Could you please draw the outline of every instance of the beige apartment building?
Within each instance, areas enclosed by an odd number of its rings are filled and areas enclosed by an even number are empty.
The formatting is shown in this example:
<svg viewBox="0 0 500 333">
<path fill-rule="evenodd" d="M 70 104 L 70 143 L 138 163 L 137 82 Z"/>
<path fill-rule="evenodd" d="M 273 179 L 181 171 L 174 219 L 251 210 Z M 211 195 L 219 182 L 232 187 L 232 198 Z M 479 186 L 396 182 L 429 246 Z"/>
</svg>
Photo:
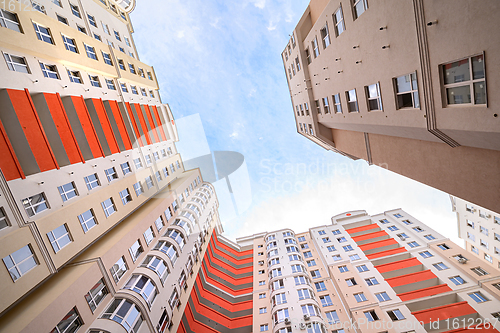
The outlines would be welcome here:
<svg viewBox="0 0 500 333">
<path fill-rule="evenodd" d="M 476 205 L 456 197 L 450 196 L 453 211 L 456 212 L 458 227 L 458 236 L 464 240 L 466 249 L 473 255 L 479 258 L 496 268 L 500 268 L 500 214 Z"/>
<path fill-rule="evenodd" d="M 443 1 L 421 0 L 404 1 L 396 0 L 312 0 L 297 24 L 282 55 L 298 132 L 323 147 L 354 159 L 362 159 L 492 210 L 500 211 L 500 116 L 499 80 L 495 75 L 499 70 L 498 51 L 500 27 L 496 19 L 500 11 L 500 4 L 494 0 L 472 2 L 464 0 L 447 0 Z"/>
</svg>

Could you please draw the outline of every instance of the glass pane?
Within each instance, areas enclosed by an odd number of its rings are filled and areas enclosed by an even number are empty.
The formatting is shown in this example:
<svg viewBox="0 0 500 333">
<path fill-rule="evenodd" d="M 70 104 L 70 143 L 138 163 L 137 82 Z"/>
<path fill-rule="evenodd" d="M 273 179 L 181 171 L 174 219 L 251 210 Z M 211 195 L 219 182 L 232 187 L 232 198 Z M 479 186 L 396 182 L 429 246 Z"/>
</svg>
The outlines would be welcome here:
<svg viewBox="0 0 500 333">
<path fill-rule="evenodd" d="M 470 80 L 469 63 L 469 59 L 465 59 L 460 61 L 452 63 L 447 64 L 443 66 L 443 71 L 444 83 L 447 84 L 461 82 Z"/>
<path fill-rule="evenodd" d="M 419 98 L 419 94 L 417 90 L 416 92 L 413 93 L 414 101 L 414 107 L 416 108 L 420 108 Z"/>
<path fill-rule="evenodd" d="M 464 86 L 452 88 L 448 88 L 446 89 L 447 93 L 448 104 L 458 104 L 471 103 L 470 86 L 466 85 L 468 86 Z"/>
<path fill-rule="evenodd" d="M 484 78 L 484 60 L 483 55 L 479 55 L 481 56 L 472 57 L 473 78 L 474 79 L 479 79 Z"/>
<path fill-rule="evenodd" d="M 32 268 L 36 266 L 37 265 L 35 259 L 32 257 L 30 258 L 22 263 L 23 264 L 18 265 L 19 270 L 22 276 L 24 274 Z"/>
<path fill-rule="evenodd" d="M 13 253 L 11 256 L 16 264 L 17 263 L 18 263 L 30 256 L 32 255 L 32 253 L 29 247 L 30 246 L 26 246 Z"/>
<path fill-rule="evenodd" d="M 481 82 L 474 83 L 474 100 L 475 104 L 486 104 L 486 93 L 485 82 L 483 81 Z"/>
<path fill-rule="evenodd" d="M 377 84 L 373 84 L 369 86 L 368 85 L 368 90 L 369 98 L 373 98 L 378 97 L 378 86 Z"/>
<path fill-rule="evenodd" d="M 55 238 L 59 238 L 65 234 L 67 233 L 67 231 L 65 225 L 63 225 L 53 230 L 53 233 Z"/>
<path fill-rule="evenodd" d="M 373 99 L 368 101 L 369 105 L 369 109 L 372 110 L 379 110 L 380 108 L 379 109 L 378 99 Z"/>
<path fill-rule="evenodd" d="M 354 89 L 348 92 L 349 101 L 356 101 L 356 93 Z"/>
<path fill-rule="evenodd" d="M 67 244 L 71 242 L 71 240 L 69 236 L 70 235 L 65 235 L 63 238 L 59 239 L 58 244 L 59 242 L 60 247 L 62 248 L 67 245 Z"/>
<path fill-rule="evenodd" d="M 418 90 L 417 79 L 416 73 L 412 73 L 414 74 L 411 74 L 412 88 L 414 90 Z"/>
<path fill-rule="evenodd" d="M 397 95 L 398 108 L 411 108 L 413 107 L 412 94 L 410 93 L 407 93 L 403 94 Z"/>
<path fill-rule="evenodd" d="M 398 77 L 396 80 L 396 85 L 397 91 L 398 93 L 412 90 L 410 79 L 410 75 L 406 75 L 404 76 Z"/>
</svg>

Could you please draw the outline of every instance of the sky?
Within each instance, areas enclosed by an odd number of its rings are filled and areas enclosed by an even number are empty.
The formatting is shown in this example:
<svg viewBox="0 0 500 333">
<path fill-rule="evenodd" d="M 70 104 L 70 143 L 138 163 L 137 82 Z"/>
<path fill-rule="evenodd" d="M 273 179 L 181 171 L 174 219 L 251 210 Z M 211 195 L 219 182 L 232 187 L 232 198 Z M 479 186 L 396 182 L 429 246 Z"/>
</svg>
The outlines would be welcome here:
<svg viewBox="0 0 500 333">
<path fill-rule="evenodd" d="M 139 0 L 131 16 L 134 29 L 134 38 L 141 60 L 154 67 L 159 82 L 162 101 L 170 105 L 178 127 L 180 140 L 177 146 L 186 165 L 201 162 L 211 164 L 211 160 L 218 159 L 215 166 L 221 177 L 216 186 L 225 236 L 230 239 L 288 227 L 301 233 L 312 227 L 330 224 L 332 216 L 351 210 L 364 210 L 373 215 L 400 208 L 462 246 L 464 242 L 458 238 L 456 217 L 447 194 L 376 166 L 370 166 L 363 160 L 354 161 L 333 152 L 327 151 L 297 133 L 292 106 L 281 56 L 295 26 L 309 3 L 305 0 L 248 0 L 230 1 L 200 0 Z M 217 151 L 234 152 L 216 156 Z M 227 188 L 235 192 L 232 197 Z"/>
</svg>

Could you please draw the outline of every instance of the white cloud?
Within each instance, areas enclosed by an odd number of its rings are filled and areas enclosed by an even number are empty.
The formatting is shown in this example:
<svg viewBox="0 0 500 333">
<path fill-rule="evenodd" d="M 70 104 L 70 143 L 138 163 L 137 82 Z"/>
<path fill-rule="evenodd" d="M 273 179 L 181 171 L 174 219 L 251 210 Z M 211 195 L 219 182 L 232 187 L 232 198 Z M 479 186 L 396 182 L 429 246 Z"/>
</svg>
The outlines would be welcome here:
<svg viewBox="0 0 500 333">
<path fill-rule="evenodd" d="M 218 24 L 220 19 L 219 18 L 215 18 L 214 20 L 209 23 L 212 27 L 219 29 L 219 28 Z"/>
<path fill-rule="evenodd" d="M 239 133 L 235 131 L 229 135 L 231 136 L 229 137 L 233 138 L 237 138 L 239 134 L 237 134 Z"/>
<path fill-rule="evenodd" d="M 253 97 L 254 95 L 257 91 L 255 88 L 252 88 L 247 96 L 248 97 Z"/>
<path fill-rule="evenodd" d="M 185 35 L 184 31 L 180 30 L 182 31 L 178 31 L 177 33 L 177 37 L 179 38 L 183 38 Z"/>
<path fill-rule="evenodd" d="M 270 21 L 267 27 L 267 30 L 271 31 L 275 30 L 277 26 L 275 22 L 274 24 L 272 21 Z"/>
<path fill-rule="evenodd" d="M 264 9 L 266 5 L 266 0 L 253 0 L 254 6 L 260 9 Z"/>
</svg>

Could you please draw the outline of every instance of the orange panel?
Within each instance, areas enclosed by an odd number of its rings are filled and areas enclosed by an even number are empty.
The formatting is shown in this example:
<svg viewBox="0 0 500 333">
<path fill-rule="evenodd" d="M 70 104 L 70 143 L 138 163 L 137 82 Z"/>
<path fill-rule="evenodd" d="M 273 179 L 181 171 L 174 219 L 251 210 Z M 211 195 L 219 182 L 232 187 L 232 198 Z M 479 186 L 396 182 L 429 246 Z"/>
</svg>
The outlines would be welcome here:
<svg viewBox="0 0 500 333">
<path fill-rule="evenodd" d="M 135 104 L 132 104 L 134 107 L 137 115 L 140 122 L 141 127 L 148 145 L 150 145 L 152 142 L 149 136 L 148 129 L 139 104 L 133 103 Z"/>
<path fill-rule="evenodd" d="M 201 281 L 201 277 L 198 275 L 195 282 L 198 287 L 199 292 L 199 296 L 204 299 L 208 300 L 214 304 L 220 306 L 229 311 L 233 312 L 245 310 L 252 309 L 253 304 L 253 300 L 244 301 L 236 303 L 232 303 L 217 295 L 211 292 L 204 289 Z M 192 290 L 196 293 L 195 289 Z"/>
<path fill-rule="evenodd" d="M 217 246 L 235 255 L 236 256 L 243 256 L 251 254 L 253 254 L 253 250 L 239 251 L 238 251 L 233 248 L 229 246 L 228 246 L 221 241 L 218 240 L 218 236 L 214 233 L 213 235 L 213 239 Z"/>
<path fill-rule="evenodd" d="M 359 236 L 355 236 L 351 238 L 356 242 L 358 242 L 370 239 L 379 237 L 388 236 L 387 232 L 383 230 L 379 231 L 377 231 L 372 233 L 366 234 Z"/>
<path fill-rule="evenodd" d="M 189 303 L 185 306 L 184 314 L 188 322 L 191 332 L 208 333 L 219 333 L 219 331 L 217 331 L 204 324 L 197 321 L 195 319 L 193 314 Z"/>
<path fill-rule="evenodd" d="M 431 296 L 450 291 L 452 291 L 452 289 L 446 284 L 442 284 L 440 285 L 434 286 L 417 290 L 414 291 L 397 294 L 398 297 L 403 301 L 411 300 L 429 296 Z"/>
<path fill-rule="evenodd" d="M 376 241 L 371 243 L 360 245 L 359 244 L 359 248 L 363 251 L 365 251 L 382 247 L 391 245 L 398 244 L 398 243 L 395 239 L 391 238 L 387 239 L 381 240 L 380 241 Z"/>
<path fill-rule="evenodd" d="M 421 263 L 416 257 L 412 257 L 412 258 L 405 259 L 393 262 L 380 265 L 374 267 L 381 273 L 383 273 L 400 269 L 416 266 L 421 265 Z"/>
<path fill-rule="evenodd" d="M 93 104 L 97 114 L 108 145 L 112 154 L 115 154 L 120 152 L 116 139 L 112 130 L 110 122 L 108 117 L 105 111 L 102 99 L 92 99 Z"/>
<path fill-rule="evenodd" d="M 90 148 L 94 158 L 100 157 L 104 157 L 104 153 L 100 144 L 89 114 L 83 98 L 83 96 L 71 96 L 72 101 L 79 119 L 81 125 Z"/>
<path fill-rule="evenodd" d="M 3 126 L 3 125 L 0 119 L 0 167 L 7 181 L 19 178 L 26 178 L 13 149 Z"/>
<path fill-rule="evenodd" d="M 56 160 L 37 114 L 35 108 L 28 90 L 17 90 L 7 89 L 8 94 L 17 116 L 19 122 L 22 128 L 33 155 L 41 172 L 59 168 Z"/>
<path fill-rule="evenodd" d="M 108 101 L 112 111 L 114 117 L 121 137 L 124 145 L 125 149 L 128 150 L 132 149 L 132 144 L 131 140 L 128 135 L 123 118 L 119 109 L 117 101 L 113 100 Z"/>
<path fill-rule="evenodd" d="M 206 269 L 204 265 L 202 265 L 202 270 L 203 268 L 204 275 L 206 282 L 216 287 L 217 288 L 225 291 L 232 295 L 237 296 L 249 293 L 254 289 L 251 287 L 239 290 L 235 290 L 223 284 L 222 284 L 208 276 Z"/>
<path fill-rule="evenodd" d="M 477 312 L 465 301 L 457 303 L 450 304 L 428 309 L 417 311 L 412 313 L 417 319 L 419 321 L 426 323 L 439 320 L 441 321 L 449 318 L 453 318 L 473 314 Z"/>
<path fill-rule="evenodd" d="M 350 234 L 358 233 L 359 232 L 368 230 L 375 229 L 379 228 L 378 224 L 371 224 L 367 225 L 359 227 L 348 229 L 345 230 Z"/>
<path fill-rule="evenodd" d="M 134 130 L 134 132 L 137 138 L 139 144 L 142 148 L 144 145 L 144 143 L 142 138 L 138 129 L 138 126 L 134 117 L 130 104 L 127 101 L 126 105 L 127 111 Z"/>
<path fill-rule="evenodd" d="M 207 249 L 209 255 L 212 263 L 213 263 L 226 269 L 232 273 L 235 274 L 239 274 L 248 273 L 253 271 L 253 266 L 251 266 L 240 268 L 235 268 L 234 266 L 227 263 L 215 257 L 210 246 Z"/>
<path fill-rule="evenodd" d="M 147 118 L 148 121 L 150 125 L 151 131 L 152 132 L 156 142 L 160 142 L 160 140 L 157 133 L 155 124 L 151 115 L 151 113 L 148 105 L 143 105 Z"/>
<path fill-rule="evenodd" d="M 162 135 L 162 140 L 165 141 L 167 140 L 163 128 L 159 114 L 156 106 L 152 106 L 151 108 L 154 112 L 154 115 L 158 125 L 158 127 L 160 131 L 161 137 Z"/>
<path fill-rule="evenodd" d="M 251 275 L 247 277 L 235 278 L 229 275 L 210 265 L 210 261 L 205 257 L 204 261 L 206 265 L 208 271 L 214 275 L 234 285 L 240 285 L 253 282 L 253 276 Z"/>
<path fill-rule="evenodd" d="M 436 278 L 436 275 L 430 270 L 423 270 L 425 271 L 421 271 L 413 273 L 403 275 L 391 278 L 385 279 L 389 284 L 392 288 L 399 286 L 405 285 L 422 281 L 431 279 Z"/>
<path fill-rule="evenodd" d="M 382 257 L 399 253 L 406 252 L 406 249 L 403 247 L 399 247 L 401 248 L 397 248 L 379 252 L 371 254 L 366 255 L 367 258 L 369 259 L 373 259 Z"/>
<path fill-rule="evenodd" d="M 52 118 L 66 153 L 71 164 L 82 162 L 85 163 L 85 161 L 79 147 L 75 136 L 68 119 L 61 99 L 59 93 L 55 94 L 49 93 L 43 93 Z"/>
</svg>

